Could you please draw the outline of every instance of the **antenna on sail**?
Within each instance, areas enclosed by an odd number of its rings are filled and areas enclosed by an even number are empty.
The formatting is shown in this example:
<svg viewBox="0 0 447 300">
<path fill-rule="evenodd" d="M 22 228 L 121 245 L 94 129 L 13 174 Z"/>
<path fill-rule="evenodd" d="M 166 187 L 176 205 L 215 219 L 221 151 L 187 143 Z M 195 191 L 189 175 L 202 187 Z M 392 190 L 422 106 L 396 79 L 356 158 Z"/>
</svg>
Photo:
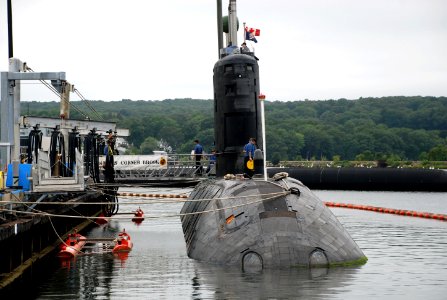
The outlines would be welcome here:
<svg viewBox="0 0 447 300">
<path fill-rule="evenodd" d="M 220 59 L 230 54 L 240 53 L 237 40 L 238 22 L 236 8 L 236 0 L 230 0 L 228 7 L 228 16 L 222 17 L 222 0 L 217 0 L 217 14 L 218 36 L 218 48 L 219 53 L 218 57 Z M 226 41 L 225 47 L 223 44 L 223 34 L 224 32 Z"/>
<path fill-rule="evenodd" d="M 8 50 L 9 58 L 12 58 L 13 56 L 13 44 L 12 25 L 12 13 L 11 0 L 7 0 L 7 10 L 8 28 Z"/>
<path fill-rule="evenodd" d="M 221 56 L 221 49 L 223 49 L 223 28 L 222 9 L 222 0 L 217 0 L 217 21 L 218 41 L 218 57 L 220 60 Z"/>
<path fill-rule="evenodd" d="M 237 38 L 237 17 L 236 4 L 236 0 L 230 0 L 228 8 L 228 12 L 229 40 L 229 44 L 236 46 L 238 45 Z"/>
</svg>

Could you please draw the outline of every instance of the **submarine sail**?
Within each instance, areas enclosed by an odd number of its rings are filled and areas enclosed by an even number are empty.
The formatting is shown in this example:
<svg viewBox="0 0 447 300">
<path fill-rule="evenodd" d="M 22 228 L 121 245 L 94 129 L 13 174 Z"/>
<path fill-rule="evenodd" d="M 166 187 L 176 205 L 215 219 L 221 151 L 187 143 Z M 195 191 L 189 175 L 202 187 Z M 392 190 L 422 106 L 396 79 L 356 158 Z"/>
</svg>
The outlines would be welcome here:
<svg viewBox="0 0 447 300">
<path fill-rule="evenodd" d="M 258 145 L 262 145 L 262 129 L 260 101 L 258 100 L 259 92 L 259 69 L 257 61 L 251 56 L 246 54 L 233 54 L 224 57 L 215 64 L 214 71 L 214 89 L 215 93 L 214 104 L 215 115 L 214 119 L 216 151 L 218 152 L 217 161 L 216 176 L 220 177 L 229 173 L 234 174 L 239 173 L 243 173 L 243 148 L 250 138 L 256 138 Z"/>
</svg>

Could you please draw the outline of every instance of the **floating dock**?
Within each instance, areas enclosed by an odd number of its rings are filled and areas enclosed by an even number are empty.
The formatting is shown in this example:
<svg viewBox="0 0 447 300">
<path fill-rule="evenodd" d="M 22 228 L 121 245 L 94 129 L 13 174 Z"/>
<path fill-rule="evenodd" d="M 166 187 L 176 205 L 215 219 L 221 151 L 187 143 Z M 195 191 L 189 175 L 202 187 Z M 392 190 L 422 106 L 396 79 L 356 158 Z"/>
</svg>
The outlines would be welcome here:
<svg viewBox="0 0 447 300">
<path fill-rule="evenodd" d="M 268 168 L 268 173 L 270 176 L 279 172 L 287 172 L 290 177 L 300 180 L 307 186 L 312 189 L 346 190 L 383 191 L 419 191 L 442 192 L 447 191 L 447 170 L 414 169 L 410 168 L 347 168 Z"/>
</svg>

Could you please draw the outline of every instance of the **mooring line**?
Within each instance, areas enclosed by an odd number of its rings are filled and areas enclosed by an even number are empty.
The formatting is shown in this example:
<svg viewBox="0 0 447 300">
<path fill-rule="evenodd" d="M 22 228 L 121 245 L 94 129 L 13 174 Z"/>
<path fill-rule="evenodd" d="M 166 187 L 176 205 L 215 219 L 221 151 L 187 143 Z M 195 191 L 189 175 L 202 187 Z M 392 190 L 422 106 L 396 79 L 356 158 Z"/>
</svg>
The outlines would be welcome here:
<svg viewBox="0 0 447 300">
<path fill-rule="evenodd" d="M 381 213 L 394 214 L 403 216 L 407 216 L 423 218 L 432 219 L 443 221 L 447 221 L 447 214 L 441 214 L 415 211 L 411 210 L 407 210 L 388 208 L 365 205 L 352 204 L 346 203 L 328 202 L 324 202 L 325 205 L 329 207 L 337 207 L 372 211 Z"/>
<path fill-rule="evenodd" d="M 85 253 L 81 250 L 79 250 L 65 243 L 65 242 L 58 233 L 54 225 L 53 224 L 53 223 L 50 216 L 48 216 L 48 218 L 53 229 L 55 234 L 56 234 L 58 238 L 61 242 L 63 244 L 67 247 L 68 247 L 74 250 L 79 253 Z"/>
<path fill-rule="evenodd" d="M 209 210 L 197 212 L 186 213 L 172 214 L 168 214 L 156 216 L 149 216 L 145 215 L 144 218 L 147 219 L 156 219 L 172 217 L 179 217 L 192 215 L 196 215 L 219 211 L 227 209 L 231 209 L 245 206 L 254 204 L 273 199 L 290 194 L 289 190 L 281 193 L 271 193 L 274 194 L 278 194 L 273 196 L 241 204 L 232 206 Z M 112 219 L 119 220 L 130 220 L 135 217 L 119 217 L 115 216 L 109 217 L 88 217 L 82 216 L 64 215 L 60 215 L 43 212 L 41 213 L 27 212 L 15 210 L 0 209 L 0 212 L 7 212 L 18 213 L 28 215 L 37 215 L 55 217 L 71 218 L 94 219 L 104 219 L 108 220 Z"/>
<path fill-rule="evenodd" d="M 178 199 L 170 198 L 165 198 L 160 202 L 160 198 L 148 199 L 145 200 L 159 200 L 157 201 L 128 202 L 120 202 L 119 205 L 139 205 L 152 204 L 173 203 L 196 202 L 212 201 L 217 200 L 227 200 L 248 198 L 268 196 L 283 195 L 285 192 L 276 192 L 274 193 L 257 194 L 242 196 L 236 196 L 216 198 L 194 199 L 186 199 L 182 198 Z M 36 204 L 43 205 L 62 205 L 60 206 L 69 205 L 101 205 L 114 204 L 114 202 L 76 202 L 72 201 L 68 202 L 43 202 L 43 201 Z M 31 204 L 35 204 L 37 202 L 29 201 L 0 201 L 0 204 L 24 204 L 22 205 Z M 133 196 L 125 199 L 131 199 L 138 196 Z M 113 194 L 101 193 L 108 196 Z"/>
<path fill-rule="evenodd" d="M 238 205 L 197 212 L 178 214 L 174 214 L 155 216 L 145 216 L 145 218 L 151 219 L 155 219 L 169 217 L 178 217 L 208 213 L 227 209 L 231 209 L 253 204 L 272 199 L 289 194 L 291 192 L 287 191 L 287 192 L 270 193 L 259 195 L 253 195 L 234 197 L 226 197 L 210 199 L 195 199 L 170 201 L 152 202 L 140 202 L 120 203 L 125 204 L 140 205 L 158 203 L 170 203 L 194 201 L 210 201 L 220 199 L 220 200 L 240 198 L 248 198 L 256 196 L 272 196 Z M 383 213 L 431 219 L 443 221 L 447 221 L 447 214 L 424 212 L 409 210 L 397 209 L 355 204 L 348 203 L 328 202 L 323 202 L 326 206 L 331 207 L 347 208 L 354 209 L 371 211 Z M 93 223 L 92 219 L 117 219 L 124 220 L 131 219 L 134 217 L 95 217 L 64 215 L 51 214 L 36 209 L 32 209 L 38 212 L 27 212 L 15 210 L 0 209 L 0 211 L 34 215 L 41 215 L 51 217 L 81 218 L 88 219 Z M 41 204 L 59 204 L 63 205 L 84 204 L 96 205 L 107 204 L 107 202 L 89 203 L 82 203 L 78 202 L 74 203 L 66 203 L 42 202 Z M 2 203 L 24 204 L 35 203 L 33 202 L 5 201 L 0 201 L 0 205 Z"/>
</svg>

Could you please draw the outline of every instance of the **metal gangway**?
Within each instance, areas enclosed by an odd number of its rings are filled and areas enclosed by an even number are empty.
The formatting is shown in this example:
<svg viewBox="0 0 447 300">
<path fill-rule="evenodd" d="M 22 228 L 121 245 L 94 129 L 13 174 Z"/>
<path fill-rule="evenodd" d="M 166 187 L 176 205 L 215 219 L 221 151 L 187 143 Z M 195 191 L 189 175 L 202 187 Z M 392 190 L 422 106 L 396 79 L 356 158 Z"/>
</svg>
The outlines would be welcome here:
<svg viewBox="0 0 447 300">
<path fill-rule="evenodd" d="M 203 154 L 200 163 L 200 167 L 196 166 L 194 155 L 188 154 L 168 154 L 165 156 L 161 156 L 159 160 L 161 165 L 157 168 L 152 165 L 140 168 L 136 168 L 125 170 L 117 168 L 114 177 L 115 183 L 125 183 L 132 184 L 139 183 L 179 185 L 194 185 L 203 180 L 209 178 L 214 178 L 216 175 L 216 167 L 215 160 L 211 159 L 212 154 Z"/>
</svg>

